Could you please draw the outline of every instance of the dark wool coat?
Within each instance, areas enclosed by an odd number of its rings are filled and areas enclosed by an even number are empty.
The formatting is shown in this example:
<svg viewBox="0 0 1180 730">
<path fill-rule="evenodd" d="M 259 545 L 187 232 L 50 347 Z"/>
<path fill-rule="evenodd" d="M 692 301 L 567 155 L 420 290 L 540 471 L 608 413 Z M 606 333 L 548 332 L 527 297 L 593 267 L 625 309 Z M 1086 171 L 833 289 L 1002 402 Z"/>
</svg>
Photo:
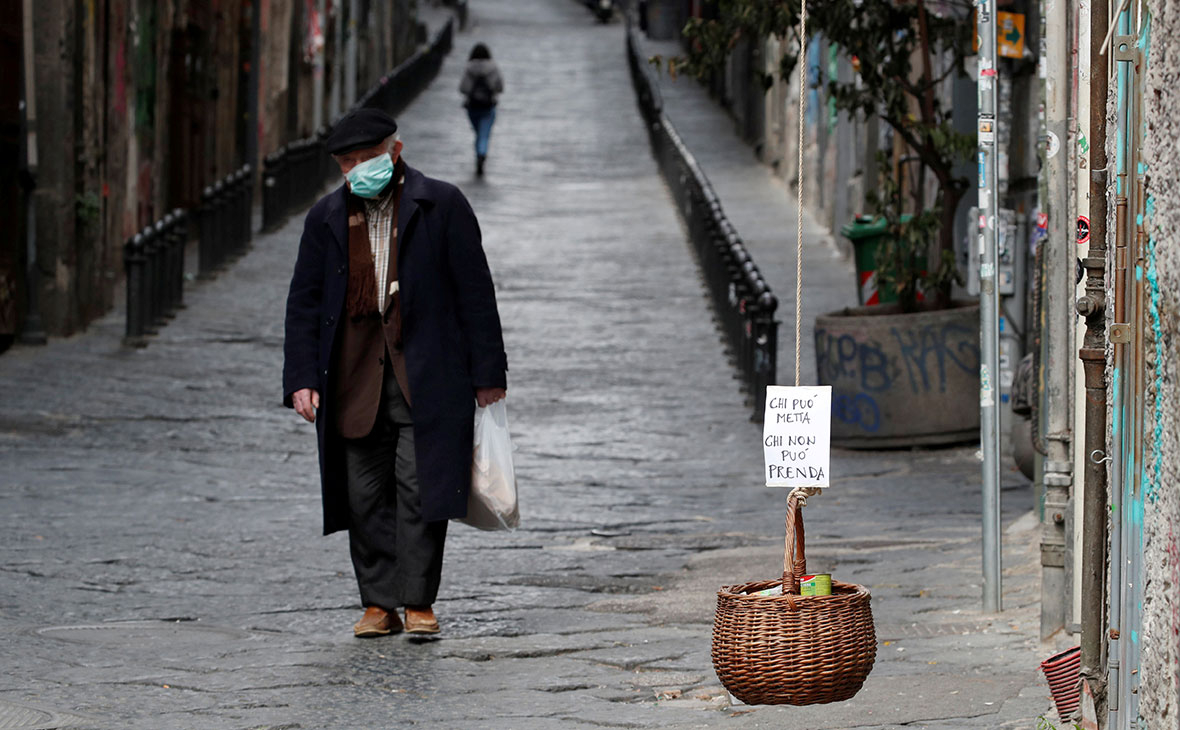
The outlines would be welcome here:
<svg viewBox="0 0 1180 730">
<path fill-rule="evenodd" d="M 408 166 L 398 219 L 398 267 L 403 326 L 403 346 L 413 408 L 415 448 L 423 515 L 428 522 L 463 517 L 470 487 L 475 387 L 506 387 L 507 364 L 493 286 L 475 216 L 463 194 L 454 185 L 426 177 Z M 316 420 L 320 462 L 325 534 L 349 528 L 346 474 L 341 438 L 334 431 L 330 399 L 337 328 L 344 311 L 348 275 L 347 188 L 343 186 L 318 201 L 307 215 L 287 302 L 283 375 L 284 405 L 292 407 L 292 394 L 303 387 L 318 390 L 321 400 Z"/>
</svg>

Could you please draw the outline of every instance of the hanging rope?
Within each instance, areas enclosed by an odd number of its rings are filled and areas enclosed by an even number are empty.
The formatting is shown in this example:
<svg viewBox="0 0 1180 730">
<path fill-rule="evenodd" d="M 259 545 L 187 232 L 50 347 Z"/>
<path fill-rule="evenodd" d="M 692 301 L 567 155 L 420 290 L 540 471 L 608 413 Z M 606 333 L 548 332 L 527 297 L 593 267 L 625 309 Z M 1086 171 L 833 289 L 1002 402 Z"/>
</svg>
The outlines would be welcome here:
<svg viewBox="0 0 1180 730">
<path fill-rule="evenodd" d="M 800 34 L 799 81 L 798 146 L 797 207 L 797 247 L 795 307 L 795 387 L 800 386 L 801 346 L 801 306 L 802 284 L 803 228 L 802 218 L 804 167 L 804 118 L 806 106 L 807 54 L 806 26 L 807 16 L 806 0 L 800 0 Z"/>
<path fill-rule="evenodd" d="M 803 206 L 804 160 L 804 132 L 806 103 L 807 71 L 807 50 L 806 29 L 807 13 L 806 0 L 800 0 L 800 35 L 798 137 L 797 209 L 796 281 L 795 304 L 795 387 L 800 386 L 801 354 L 802 285 L 803 232 L 802 214 Z M 820 494 L 822 489 L 815 487 L 797 487 L 789 493 L 788 506 L 795 502 L 801 507 L 806 507 L 808 497 Z M 794 510 L 788 507 L 788 532 L 794 516 Z"/>
</svg>

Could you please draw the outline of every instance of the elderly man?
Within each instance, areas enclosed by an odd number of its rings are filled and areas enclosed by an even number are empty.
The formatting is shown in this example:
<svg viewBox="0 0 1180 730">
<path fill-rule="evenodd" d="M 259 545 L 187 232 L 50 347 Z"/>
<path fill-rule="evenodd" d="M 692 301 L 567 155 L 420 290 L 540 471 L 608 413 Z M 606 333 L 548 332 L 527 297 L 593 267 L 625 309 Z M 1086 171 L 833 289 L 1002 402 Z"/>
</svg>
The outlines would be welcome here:
<svg viewBox="0 0 1180 730">
<path fill-rule="evenodd" d="M 357 637 L 383 636 L 404 629 L 396 609 L 405 606 L 405 631 L 414 634 L 436 634 L 440 629 L 432 608 L 439 589 L 447 519 L 464 517 L 470 484 L 474 409 L 505 397 L 507 365 L 494 291 L 475 215 L 459 189 L 406 166 L 394 119 L 381 111 L 361 108 L 338 122 L 326 145 L 346 179 L 343 185 L 317 202 L 307 215 L 287 301 L 283 402 L 317 427 L 325 534 L 348 529 L 351 555 L 365 613 L 353 629 Z"/>
</svg>

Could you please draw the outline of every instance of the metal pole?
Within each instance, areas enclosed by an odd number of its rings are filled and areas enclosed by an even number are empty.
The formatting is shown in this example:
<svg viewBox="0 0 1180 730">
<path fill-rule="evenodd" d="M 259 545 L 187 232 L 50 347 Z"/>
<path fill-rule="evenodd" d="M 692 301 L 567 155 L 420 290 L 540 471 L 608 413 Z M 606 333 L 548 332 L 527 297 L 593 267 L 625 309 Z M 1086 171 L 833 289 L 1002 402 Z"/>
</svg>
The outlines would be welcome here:
<svg viewBox="0 0 1180 730">
<path fill-rule="evenodd" d="M 23 344 L 46 345 L 47 339 L 39 307 L 39 271 L 37 263 L 36 212 L 33 198 L 35 189 L 38 160 L 34 68 L 33 0 L 23 0 L 22 8 L 23 32 L 21 87 L 22 131 L 21 135 L 24 194 L 24 209 L 26 224 L 27 278 L 27 309 L 20 339 Z"/>
<path fill-rule="evenodd" d="M 178 208 L 172 211 L 174 223 L 172 233 L 177 251 L 177 256 L 173 273 L 174 310 L 185 309 L 183 298 L 185 259 L 185 250 L 188 238 L 187 217 L 187 212 Z"/>
<path fill-rule="evenodd" d="M 319 35 L 318 43 L 314 46 L 315 50 L 313 61 L 313 126 L 318 128 L 324 124 L 324 43 L 326 39 L 324 28 L 325 0 L 316 0 L 314 21 L 313 26 L 317 31 Z"/>
<path fill-rule="evenodd" d="M 995 63 L 997 56 L 996 0 L 986 0 L 978 9 L 978 25 L 980 48 L 978 57 L 979 85 L 978 149 L 980 214 L 978 219 L 981 341 L 980 407 L 983 462 L 982 481 L 983 610 L 988 612 L 1002 611 L 1000 516 L 1000 462 L 999 363 L 999 303 L 997 286 L 999 202 L 998 198 L 996 129 L 997 71 Z"/>
<path fill-rule="evenodd" d="M 1045 0 L 1045 125 L 1047 142 L 1043 166 L 1046 183 L 1045 196 L 1040 202 L 1048 217 L 1048 235 L 1044 242 L 1044 267 L 1042 284 L 1042 369 L 1040 385 L 1043 406 L 1041 422 L 1046 453 L 1041 463 L 1044 499 L 1041 545 L 1042 582 L 1040 636 L 1044 639 L 1065 626 L 1068 590 L 1065 567 L 1065 524 L 1072 481 L 1072 376 L 1075 365 L 1074 337 L 1077 247 L 1077 226 L 1070 213 L 1069 193 L 1070 179 L 1069 83 L 1072 74 L 1070 4 L 1061 0 Z"/>
<path fill-rule="evenodd" d="M 350 0 L 348 8 L 345 79 L 345 105 L 349 110 L 355 105 L 357 98 L 358 50 L 358 19 L 360 12 L 360 0 Z"/>
</svg>

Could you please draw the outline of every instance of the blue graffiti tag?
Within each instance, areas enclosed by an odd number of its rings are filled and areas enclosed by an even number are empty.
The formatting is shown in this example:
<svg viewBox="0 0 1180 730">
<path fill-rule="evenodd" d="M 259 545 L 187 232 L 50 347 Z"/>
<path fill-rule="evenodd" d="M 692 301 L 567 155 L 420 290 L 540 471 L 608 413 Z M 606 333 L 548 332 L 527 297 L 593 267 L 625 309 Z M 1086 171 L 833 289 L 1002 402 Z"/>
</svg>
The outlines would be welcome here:
<svg viewBox="0 0 1180 730">
<path fill-rule="evenodd" d="M 977 342 L 978 333 L 964 326 L 955 324 L 947 324 L 940 326 L 928 326 L 902 331 L 895 327 L 891 331 L 900 349 L 913 393 L 929 392 L 933 387 L 944 393 L 947 387 L 947 364 L 952 364 L 966 373 L 973 375 L 979 371 L 979 348 Z M 932 373 L 928 365 L 932 355 L 935 366 Z"/>
<path fill-rule="evenodd" d="M 853 396 L 843 394 L 833 393 L 832 408 L 833 417 L 844 423 L 858 426 L 865 431 L 874 432 L 880 427 L 881 417 L 879 408 L 875 400 L 869 395 L 865 393 L 858 393 Z"/>
<path fill-rule="evenodd" d="M 861 390 L 872 392 L 883 392 L 889 390 L 893 384 L 893 377 L 890 372 L 888 359 L 876 342 L 858 342 L 852 335 L 829 336 L 825 330 L 817 329 L 815 335 L 817 358 L 817 369 L 822 382 L 835 382 L 844 378 L 858 379 Z"/>
</svg>

